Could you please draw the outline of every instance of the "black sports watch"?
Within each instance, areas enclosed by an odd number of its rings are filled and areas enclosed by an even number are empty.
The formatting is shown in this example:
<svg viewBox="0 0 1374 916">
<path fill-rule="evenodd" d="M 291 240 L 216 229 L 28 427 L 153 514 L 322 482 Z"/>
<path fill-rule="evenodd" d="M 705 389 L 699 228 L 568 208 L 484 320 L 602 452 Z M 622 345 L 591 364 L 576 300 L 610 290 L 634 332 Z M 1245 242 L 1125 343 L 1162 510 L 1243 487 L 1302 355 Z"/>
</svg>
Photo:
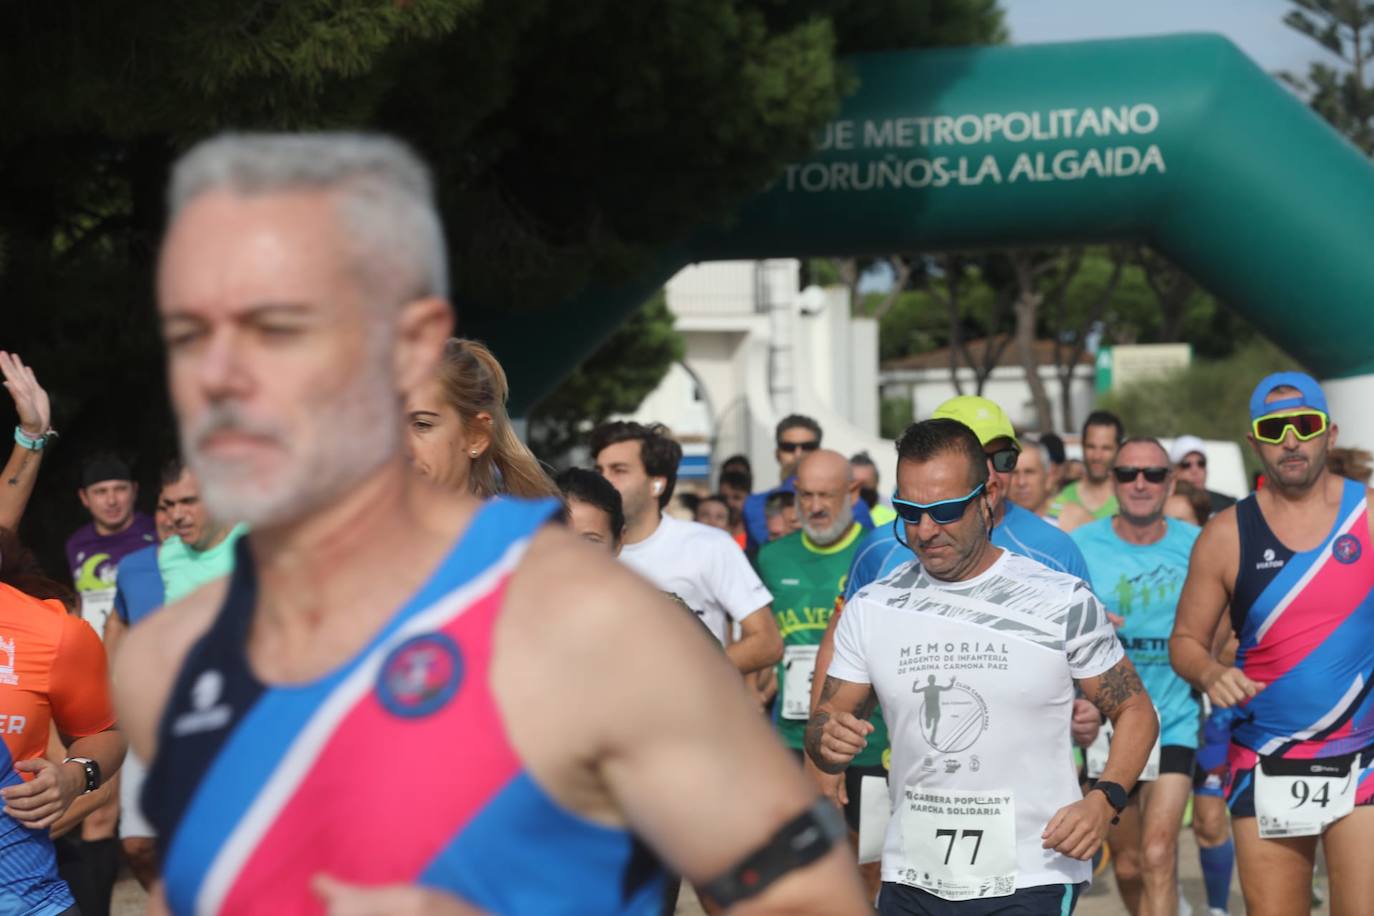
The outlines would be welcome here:
<svg viewBox="0 0 1374 916">
<path fill-rule="evenodd" d="M 1096 790 L 1101 791 L 1115 812 L 1111 823 L 1115 825 L 1119 822 L 1120 815 L 1128 803 L 1129 799 L 1128 794 L 1122 786 L 1114 782 L 1099 780 L 1092 787 L 1090 791 Z"/>
<path fill-rule="evenodd" d="M 91 758 L 79 757 L 67 757 L 63 763 L 76 763 L 81 764 L 85 772 L 86 785 L 83 794 L 89 794 L 101 785 L 101 771 L 99 763 Z"/>
</svg>

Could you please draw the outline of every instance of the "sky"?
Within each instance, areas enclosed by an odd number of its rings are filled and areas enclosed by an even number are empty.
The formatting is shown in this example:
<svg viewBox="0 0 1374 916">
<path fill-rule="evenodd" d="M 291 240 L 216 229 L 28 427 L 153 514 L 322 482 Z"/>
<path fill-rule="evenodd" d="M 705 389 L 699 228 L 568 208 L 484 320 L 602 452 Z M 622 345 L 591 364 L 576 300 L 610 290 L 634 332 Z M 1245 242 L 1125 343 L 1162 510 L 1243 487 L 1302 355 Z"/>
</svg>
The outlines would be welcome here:
<svg viewBox="0 0 1374 916">
<path fill-rule="evenodd" d="M 1305 76 L 1310 62 L 1335 60 L 1314 42 L 1283 24 L 1282 17 L 1296 5 L 1285 0 L 1088 0 L 1001 0 L 1013 43 L 1020 44 L 1203 31 L 1225 34 L 1269 72 L 1288 70 Z"/>
</svg>

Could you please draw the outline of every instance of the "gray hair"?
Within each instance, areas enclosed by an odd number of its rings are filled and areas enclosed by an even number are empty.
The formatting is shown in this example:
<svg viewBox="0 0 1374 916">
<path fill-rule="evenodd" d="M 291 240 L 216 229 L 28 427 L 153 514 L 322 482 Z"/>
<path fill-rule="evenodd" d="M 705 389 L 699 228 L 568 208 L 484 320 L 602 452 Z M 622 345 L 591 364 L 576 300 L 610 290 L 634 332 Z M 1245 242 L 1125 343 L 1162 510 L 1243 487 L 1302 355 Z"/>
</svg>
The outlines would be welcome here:
<svg viewBox="0 0 1374 916">
<path fill-rule="evenodd" d="M 359 133 L 225 133 L 200 142 L 181 157 L 173 166 L 168 201 L 171 221 L 200 194 L 222 189 L 243 196 L 299 191 L 333 192 L 344 231 L 355 249 L 351 253 L 361 268 L 363 282 L 374 292 L 397 297 L 395 304 L 430 295 L 448 298 L 448 278 L 445 241 L 428 168 L 406 144 L 389 136 Z"/>
<path fill-rule="evenodd" d="M 1053 469 L 1054 465 L 1049 447 L 1038 439 L 1030 439 L 1023 436 L 1023 442 L 1026 446 L 1028 451 L 1032 449 L 1039 453 L 1044 471 L 1048 473 Z"/>
</svg>

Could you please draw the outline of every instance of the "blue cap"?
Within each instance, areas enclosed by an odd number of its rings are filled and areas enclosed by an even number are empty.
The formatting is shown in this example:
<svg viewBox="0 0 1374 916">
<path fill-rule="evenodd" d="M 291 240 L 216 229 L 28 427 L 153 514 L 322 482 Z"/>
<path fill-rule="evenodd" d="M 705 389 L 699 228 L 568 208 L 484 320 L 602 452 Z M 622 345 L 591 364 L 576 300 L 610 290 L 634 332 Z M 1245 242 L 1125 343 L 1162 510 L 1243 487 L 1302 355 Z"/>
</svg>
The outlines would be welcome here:
<svg viewBox="0 0 1374 916">
<path fill-rule="evenodd" d="M 1310 376 L 1300 372 L 1289 371 L 1274 373 L 1261 380 L 1254 390 L 1250 400 L 1250 417 L 1253 421 L 1263 416 L 1287 409 L 1304 407 L 1319 411 L 1329 417 L 1329 412 L 1324 394 L 1318 382 Z M 1267 403 L 1265 399 L 1275 388 L 1290 387 L 1298 390 L 1299 395 Z"/>
</svg>

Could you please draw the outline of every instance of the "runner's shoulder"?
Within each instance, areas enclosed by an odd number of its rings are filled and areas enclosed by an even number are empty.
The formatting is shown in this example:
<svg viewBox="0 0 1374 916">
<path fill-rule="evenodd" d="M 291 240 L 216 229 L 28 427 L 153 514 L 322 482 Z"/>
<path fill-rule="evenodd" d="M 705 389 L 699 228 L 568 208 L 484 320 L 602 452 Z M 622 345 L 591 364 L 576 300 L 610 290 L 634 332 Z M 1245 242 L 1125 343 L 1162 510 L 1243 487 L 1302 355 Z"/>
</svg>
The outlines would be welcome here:
<svg viewBox="0 0 1374 916">
<path fill-rule="evenodd" d="M 523 651 L 540 647 L 566 654 L 570 642 L 601 645 L 603 651 L 620 643 L 617 635 L 628 628 L 637 628 L 641 617 L 659 611 L 675 615 L 680 611 L 664 594 L 600 548 L 595 547 L 560 526 L 545 526 L 534 536 L 525 555 L 509 581 L 501 626 L 517 638 Z M 731 539 L 731 547 L 742 554 Z"/>
<path fill-rule="evenodd" d="M 882 605 L 890 604 L 894 598 L 908 593 L 921 577 L 921 567 L 918 559 L 913 558 L 902 563 L 877 579 L 863 586 L 848 599 L 845 605 L 856 605 L 862 603 Z"/>
<path fill-rule="evenodd" d="M 1013 583 L 1022 594 L 1017 603 L 1045 606 L 1047 610 L 1057 610 L 1077 599 L 1077 594 L 1081 590 L 1091 594 L 1091 589 L 1085 581 L 1072 573 L 1062 572 L 1024 555 L 1006 551 L 1005 559 L 998 572 L 1001 577 Z"/>
<path fill-rule="evenodd" d="M 698 548 L 724 550 L 728 549 L 742 554 L 737 543 L 729 533 L 721 529 L 690 520 L 680 519 L 665 515 L 660 523 L 668 526 L 674 538 L 681 544 L 689 545 L 694 549 Z"/>
<path fill-rule="evenodd" d="M 1219 511 L 1211 516 L 1200 530 L 1193 544 L 1192 565 L 1222 563 L 1227 557 L 1233 557 L 1238 563 L 1240 539 L 1238 517 L 1239 502 Z"/>
<path fill-rule="evenodd" d="M 49 641 L 54 645 L 59 644 L 68 628 L 77 629 L 83 626 L 94 635 L 94 631 L 83 619 L 68 611 L 65 605 L 58 599 L 40 599 L 5 583 L 0 583 L 0 629 L 12 636 L 17 632 L 23 634 L 26 645 L 31 641 Z"/>
<path fill-rule="evenodd" d="M 1095 516 L 1078 501 L 1066 501 L 1058 516 L 1060 529 L 1069 534 L 1078 528 L 1096 521 Z"/>
<path fill-rule="evenodd" d="M 1104 541 L 1109 541 L 1116 538 L 1111 517 L 1100 519 L 1092 518 L 1067 532 L 1062 532 L 1074 543 L 1081 548 L 1083 544 Z"/>
<path fill-rule="evenodd" d="M 158 609 L 130 629 L 121 642 L 112 663 L 119 719 L 131 742 L 145 760 L 150 759 L 157 728 L 165 703 L 190 648 L 210 627 L 224 602 L 229 582 L 227 577 L 210 582 L 184 598 Z"/>
<path fill-rule="evenodd" d="M 801 544 L 801 534 L 798 530 L 780 538 L 771 541 L 761 546 L 757 555 L 757 560 L 760 567 L 775 562 L 785 562 L 789 555 L 794 553 Z"/>
</svg>

